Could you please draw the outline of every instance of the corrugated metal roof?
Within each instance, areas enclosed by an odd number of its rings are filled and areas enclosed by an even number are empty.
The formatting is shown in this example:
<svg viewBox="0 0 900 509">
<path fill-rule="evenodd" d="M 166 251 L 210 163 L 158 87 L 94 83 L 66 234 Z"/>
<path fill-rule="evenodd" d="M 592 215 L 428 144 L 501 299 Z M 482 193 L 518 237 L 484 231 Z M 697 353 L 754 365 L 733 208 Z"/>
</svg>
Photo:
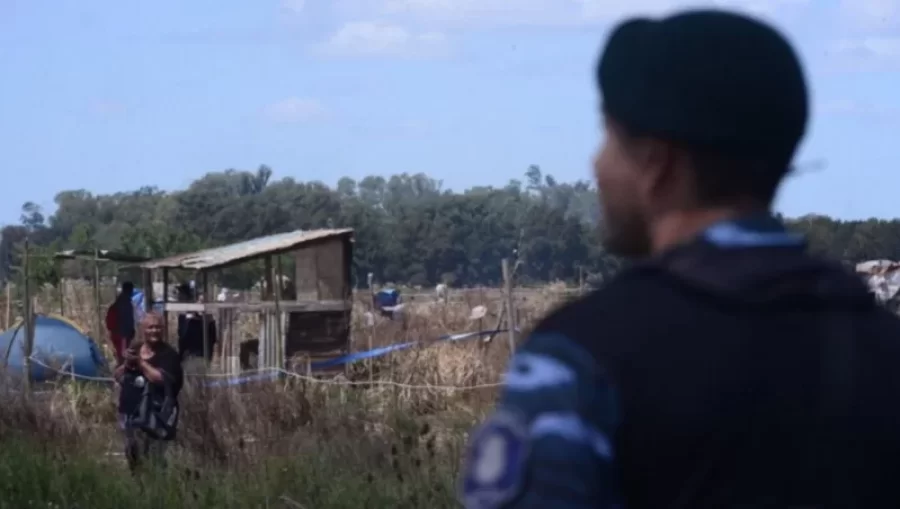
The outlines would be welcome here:
<svg viewBox="0 0 900 509">
<path fill-rule="evenodd" d="M 107 250 L 88 250 L 68 250 L 60 251 L 54 254 L 54 258 L 68 260 L 81 260 L 105 262 L 126 263 L 132 264 L 147 261 L 149 258 L 124 253 Z"/>
<path fill-rule="evenodd" d="M 353 234 L 353 229 L 322 229 L 320 230 L 298 230 L 291 232 L 252 239 L 247 241 L 210 249 L 153 260 L 142 263 L 141 267 L 146 269 L 175 268 L 202 270 L 223 267 L 252 259 L 263 255 L 292 250 L 312 241 Z"/>
</svg>

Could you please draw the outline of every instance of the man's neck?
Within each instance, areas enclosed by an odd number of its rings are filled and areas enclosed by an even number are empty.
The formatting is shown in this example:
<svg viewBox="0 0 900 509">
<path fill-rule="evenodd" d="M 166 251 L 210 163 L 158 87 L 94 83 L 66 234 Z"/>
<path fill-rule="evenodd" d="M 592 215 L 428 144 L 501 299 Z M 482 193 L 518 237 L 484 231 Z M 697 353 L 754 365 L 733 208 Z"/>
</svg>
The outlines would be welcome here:
<svg viewBox="0 0 900 509">
<path fill-rule="evenodd" d="M 714 224 L 724 221 L 740 219 L 755 214 L 769 214 L 765 209 L 738 207 L 723 207 L 671 212 L 656 220 L 651 229 L 651 234 L 653 253 L 658 254 L 666 251 L 678 245 L 691 241 Z"/>
</svg>

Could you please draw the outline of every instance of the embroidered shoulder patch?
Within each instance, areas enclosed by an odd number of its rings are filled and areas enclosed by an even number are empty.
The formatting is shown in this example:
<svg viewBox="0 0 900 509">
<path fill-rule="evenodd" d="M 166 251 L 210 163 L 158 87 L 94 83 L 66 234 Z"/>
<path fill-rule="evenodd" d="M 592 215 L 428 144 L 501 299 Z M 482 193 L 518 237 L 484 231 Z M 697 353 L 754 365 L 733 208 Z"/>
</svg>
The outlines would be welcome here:
<svg viewBox="0 0 900 509">
<path fill-rule="evenodd" d="M 513 499 L 520 492 L 525 472 L 528 445 L 527 428 L 524 419 L 509 411 L 499 410 L 473 433 L 466 456 L 460 490 L 461 499 L 466 509 L 491 509 L 499 507 Z"/>
</svg>

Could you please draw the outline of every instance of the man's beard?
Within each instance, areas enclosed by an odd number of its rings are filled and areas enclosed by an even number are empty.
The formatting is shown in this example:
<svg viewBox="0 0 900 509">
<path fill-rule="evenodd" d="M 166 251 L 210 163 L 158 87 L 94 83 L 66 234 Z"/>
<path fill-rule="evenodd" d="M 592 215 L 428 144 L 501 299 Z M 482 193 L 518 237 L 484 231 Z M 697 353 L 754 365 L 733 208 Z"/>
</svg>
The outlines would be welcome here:
<svg viewBox="0 0 900 509">
<path fill-rule="evenodd" d="M 637 259 L 644 258 L 650 255 L 652 251 L 652 243 L 647 223 L 639 214 L 631 213 L 611 213 L 605 210 L 599 225 L 601 240 L 605 250 L 611 254 L 630 259 Z"/>
</svg>

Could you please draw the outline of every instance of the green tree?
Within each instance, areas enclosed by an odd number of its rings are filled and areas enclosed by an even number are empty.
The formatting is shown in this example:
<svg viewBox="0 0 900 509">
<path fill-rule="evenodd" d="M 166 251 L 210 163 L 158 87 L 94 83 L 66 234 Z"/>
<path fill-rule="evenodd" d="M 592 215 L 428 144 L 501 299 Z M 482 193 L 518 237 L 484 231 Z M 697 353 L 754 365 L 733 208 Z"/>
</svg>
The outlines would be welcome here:
<svg viewBox="0 0 900 509">
<path fill-rule="evenodd" d="M 481 186 L 455 192 L 443 188 L 443 183 L 422 173 L 340 179 L 334 189 L 318 181 L 301 182 L 291 178 L 275 179 L 273 169 L 261 164 L 254 172 L 233 169 L 205 174 L 181 191 L 167 192 L 151 187 L 105 195 L 83 190 L 63 191 L 56 196 L 57 211 L 47 216 L 33 201 L 23 205 L 20 224 L 3 228 L 5 244 L 19 246 L 26 235 L 37 249 L 48 256 L 55 248 L 112 249 L 139 255 L 158 257 L 236 242 L 255 237 L 298 229 L 349 227 L 355 228 L 353 275 L 356 283 L 363 286 L 370 271 L 381 281 L 426 285 L 447 282 L 457 285 L 499 284 L 501 260 L 506 257 L 518 259 L 520 280 L 536 283 L 560 279 L 574 282 L 579 276 L 603 278 L 619 268 L 621 261 L 606 255 L 598 244 L 595 230 L 600 216 L 596 190 L 589 181 L 561 182 L 535 164 L 527 168 L 521 180 L 513 180 L 503 187 Z M 806 234 L 813 252 L 849 263 L 875 258 L 900 259 L 900 222 L 894 220 L 840 221 L 816 214 L 787 221 L 790 227 Z M 252 265 L 224 272 L 221 282 L 233 287 L 246 287 L 257 281 L 261 267 Z M 21 253 L 12 249 L 12 264 L 21 265 Z M 53 278 L 53 272 L 41 269 L 40 279 Z M 87 277 L 87 267 L 78 270 Z"/>
</svg>

